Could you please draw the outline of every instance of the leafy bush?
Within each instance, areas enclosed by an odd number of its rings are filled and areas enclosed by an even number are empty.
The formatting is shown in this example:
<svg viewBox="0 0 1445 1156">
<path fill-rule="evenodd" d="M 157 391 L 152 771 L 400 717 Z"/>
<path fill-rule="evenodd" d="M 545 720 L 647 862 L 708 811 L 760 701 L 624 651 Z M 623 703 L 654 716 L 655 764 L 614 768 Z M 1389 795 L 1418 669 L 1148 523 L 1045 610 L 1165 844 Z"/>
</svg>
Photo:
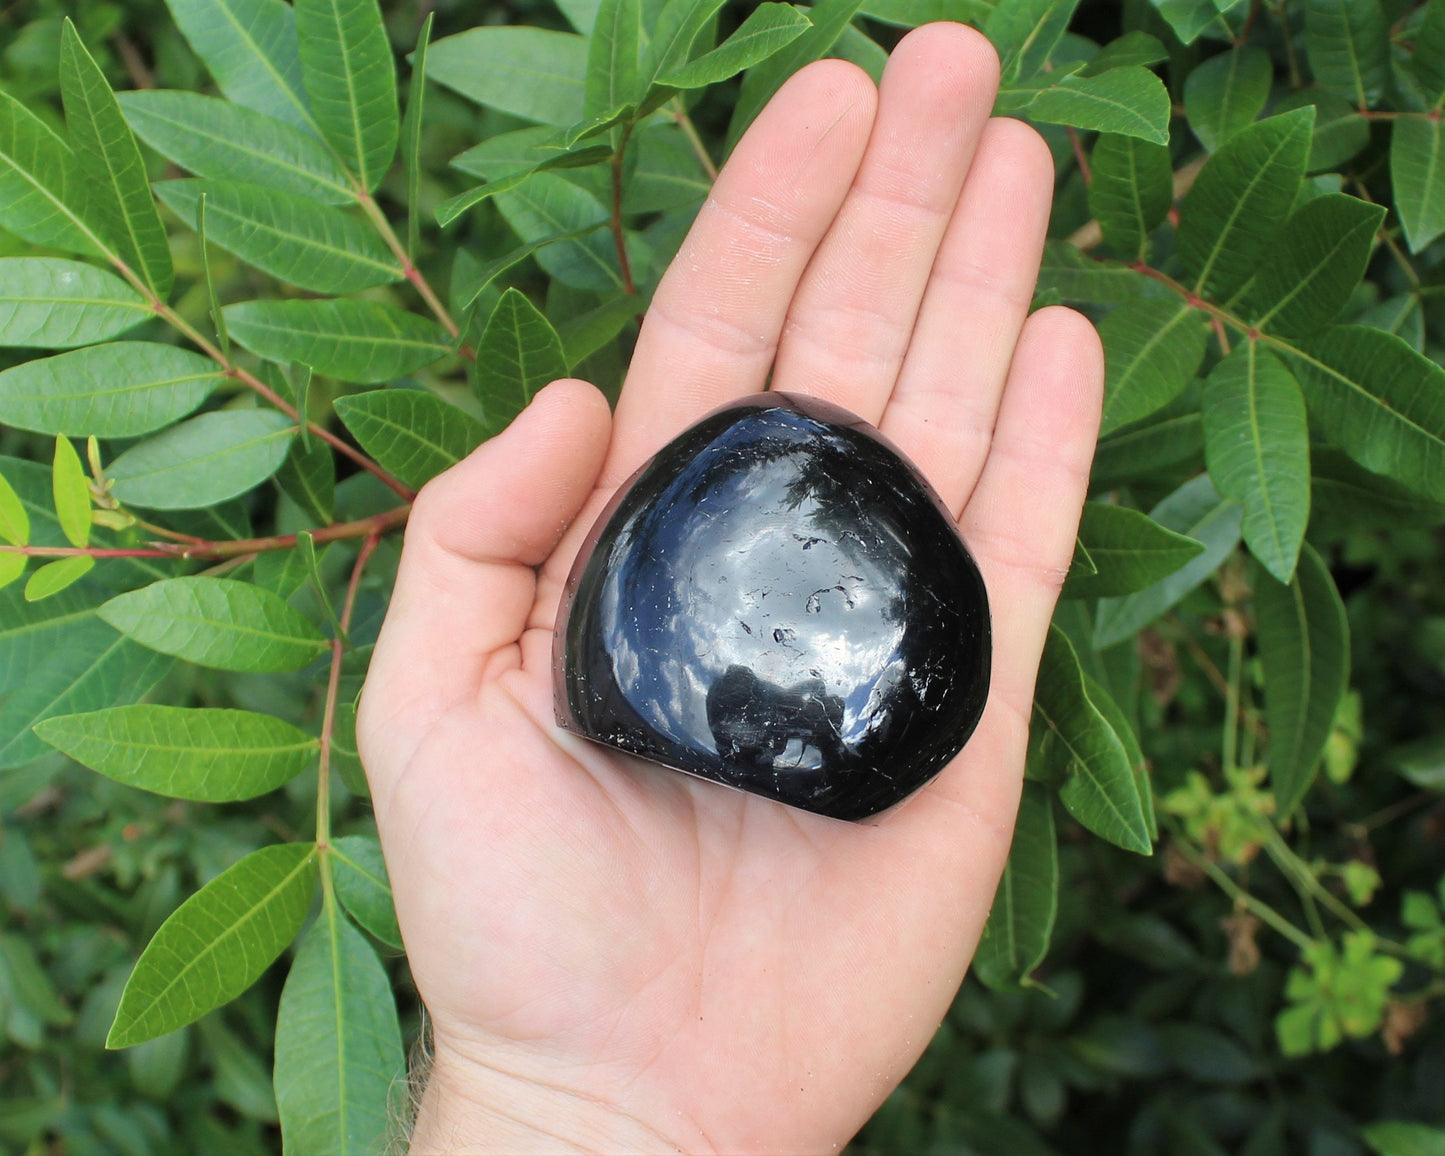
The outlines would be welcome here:
<svg viewBox="0 0 1445 1156">
<path fill-rule="evenodd" d="M 1126 0 L 822 0 L 811 8 L 704 0 L 562 0 L 418 14 L 366 0 L 136 0 L 125 8 L 95 0 L 70 17 L 44 2 L 8 38 L 0 70 L 0 585 L 0 887 L 11 916 L 0 942 L 0 1010 L 12 1049 L 0 1069 L 0 1141 L 29 1152 L 267 1152 L 318 1153 L 382 1149 L 404 1119 L 403 1043 L 419 1026 L 354 743 L 354 704 L 398 560 L 398 536 L 416 489 L 508 423 L 543 382 L 570 372 L 616 391 L 640 314 L 735 138 L 789 73 L 818 56 L 846 56 L 877 76 L 902 27 L 940 17 L 978 23 L 1005 62 L 997 110 L 1041 126 L 1061 174 L 1037 303 L 1070 302 L 1098 320 L 1108 356 L 1104 426 L 1077 551 L 1040 674 L 1027 786 L 1009 869 L 973 972 L 927 1054 L 856 1142 L 858 1152 L 1442 1152 L 1445 836 L 1445 604 L 1439 584 L 1445 501 L 1445 378 L 1434 343 L 1445 323 L 1445 0 Z M 396 52 L 413 50 L 407 95 L 398 99 Z"/>
</svg>

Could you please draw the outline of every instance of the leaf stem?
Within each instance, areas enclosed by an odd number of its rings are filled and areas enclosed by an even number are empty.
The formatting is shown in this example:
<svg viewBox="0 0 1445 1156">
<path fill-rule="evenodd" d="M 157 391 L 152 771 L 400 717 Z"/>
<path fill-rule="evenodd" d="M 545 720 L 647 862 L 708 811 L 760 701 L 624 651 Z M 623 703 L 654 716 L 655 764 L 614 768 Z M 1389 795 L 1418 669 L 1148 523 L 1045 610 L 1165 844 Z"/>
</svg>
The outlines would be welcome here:
<svg viewBox="0 0 1445 1156">
<path fill-rule="evenodd" d="M 425 277 L 413 262 L 385 216 L 370 193 L 357 189 L 357 196 L 362 209 L 401 266 L 406 279 L 412 284 L 428 307 L 454 340 L 461 334 L 458 326 Z"/>
<path fill-rule="evenodd" d="M 301 419 L 297 409 L 254 375 L 238 365 L 163 302 L 149 294 L 155 312 L 195 344 L 222 367 L 223 371 L 255 392 L 280 411 L 300 423 Z M 375 476 L 406 501 L 412 501 L 416 494 L 371 459 L 319 424 L 308 420 L 305 425 L 310 432 Z"/>
<path fill-rule="evenodd" d="M 1067 133 L 1081 176 L 1086 187 L 1092 184 L 1092 175 L 1087 155 L 1083 147 L 1081 139 L 1075 127 L 1068 126 Z"/>
<path fill-rule="evenodd" d="M 335 719 L 341 672 L 345 651 L 345 635 L 349 629 L 359 585 L 366 565 L 380 541 L 380 532 L 373 532 L 364 541 L 352 570 L 337 631 L 331 642 L 331 658 L 320 737 L 317 796 L 316 844 L 324 859 L 330 848 L 329 786 L 331 757 L 334 744 Z"/>
<path fill-rule="evenodd" d="M 631 296 L 637 294 L 627 252 L 622 210 L 623 194 L 623 163 L 626 149 L 634 126 L 629 122 L 622 126 L 618 143 L 610 163 L 611 174 L 612 203 L 610 224 L 614 243 L 618 256 L 624 291 Z"/>
<path fill-rule="evenodd" d="M 719 170 L 708 153 L 705 144 L 683 105 L 681 96 L 674 98 L 674 108 L 673 117 L 675 122 L 683 131 L 709 180 L 715 182 L 719 174 Z"/>
<path fill-rule="evenodd" d="M 146 547 L 130 548 L 64 547 L 0 545 L 0 553 L 17 553 L 30 557 L 88 556 L 98 558 L 167 558 L 187 560 L 227 560 L 267 552 L 295 548 L 299 535 L 294 533 L 259 538 L 221 541 L 158 542 Z M 339 523 L 306 532 L 318 543 L 382 535 L 404 525 L 411 511 L 411 505 L 405 505 L 367 518 L 345 523 Z"/>
<path fill-rule="evenodd" d="M 1237 748 L 1239 724 L 1240 683 L 1242 675 L 1244 642 L 1241 632 L 1231 631 L 1229 640 L 1228 675 L 1225 687 L 1225 712 L 1222 756 L 1223 768 L 1226 776 L 1237 769 Z"/>
<path fill-rule="evenodd" d="M 1174 839 L 1174 846 L 1185 859 L 1202 871 L 1237 904 L 1256 916 L 1304 952 L 1315 946 L 1314 940 L 1275 909 L 1240 886 L 1219 865 L 1190 843 L 1188 839 L 1171 824 L 1170 829 Z"/>
</svg>

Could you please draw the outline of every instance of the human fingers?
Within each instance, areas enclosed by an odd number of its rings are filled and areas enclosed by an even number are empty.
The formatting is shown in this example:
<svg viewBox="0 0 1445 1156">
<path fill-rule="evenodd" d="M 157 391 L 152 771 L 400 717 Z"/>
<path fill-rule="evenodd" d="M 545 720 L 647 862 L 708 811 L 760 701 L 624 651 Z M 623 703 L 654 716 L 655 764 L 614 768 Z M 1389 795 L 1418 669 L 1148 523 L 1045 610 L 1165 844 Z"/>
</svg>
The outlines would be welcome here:
<svg viewBox="0 0 1445 1156">
<path fill-rule="evenodd" d="M 982 571 L 989 597 L 992 628 L 991 686 L 986 709 L 965 750 L 928 787 L 884 819 L 935 876 L 960 880 L 960 926 L 970 930 L 959 942 L 970 951 L 1008 850 L 1021 782 L 1036 672 L 1054 607 L 1071 558 L 1099 424 L 1103 383 L 1103 358 L 1098 336 L 1085 318 L 1072 310 L 1052 306 L 1029 316 L 1020 334 L 986 462 L 959 526 Z"/>
<path fill-rule="evenodd" d="M 907 353 L 879 428 L 909 454 L 957 517 L 985 462 L 1010 364 L 1032 298 L 1050 210 L 1054 172 L 1049 150 L 1038 133 L 1020 121 L 998 118 L 985 128 L 955 212 L 930 276 Z"/>
<path fill-rule="evenodd" d="M 772 388 L 805 392 L 837 403 L 876 423 L 902 366 L 939 246 L 956 205 L 997 89 L 999 65 L 995 50 L 979 32 L 959 24 L 936 22 L 909 33 L 892 53 L 881 83 L 878 111 L 866 152 L 848 195 L 801 281 L 784 325 Z"/>
<path fill-rule="evenodd" d="M 398 730 L 404 735 L 419 733 L 429 719 L 475 694 L 487 663 L 520 637 L 535 596 L 535 567 L 547 557 L 593 487 L 607 448 L 610 423 L 607 401 L 592 385 L 565 379 L 545 387 L 507 429 L 422 489 L 412 510 L 393 597 L 375 651 L 358 718 L 358 731 L 378 735 L 398 731 L 387 720 L 405 720 Z M 388 764 L 384 758 L 366 761 L 373 776 Z"/>
<path fill-rule="evenodd" d="M 642 327 L 617 411 L 613 444 L 603 476 L 604 486 L 617 484 L 686 425 L 728 399 L 763 389 L 797 282 L 848 191 L 868 138 L 877 98 L 871 79 L 852 64 L 830 59 L 807 66 L 785 84 L 739 142 L 657 290 Z"/>
</svg>

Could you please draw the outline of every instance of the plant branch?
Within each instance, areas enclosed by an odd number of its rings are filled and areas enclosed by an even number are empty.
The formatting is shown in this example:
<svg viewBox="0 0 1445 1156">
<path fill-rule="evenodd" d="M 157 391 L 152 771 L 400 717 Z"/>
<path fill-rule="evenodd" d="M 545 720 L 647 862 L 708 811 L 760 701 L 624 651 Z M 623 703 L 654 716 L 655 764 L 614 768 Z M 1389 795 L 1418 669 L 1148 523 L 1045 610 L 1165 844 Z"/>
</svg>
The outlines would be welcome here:
<svg viewBox="0 0 1445 1156">
<path fill-rule="evenodd" d="M 610 163 L 612 199 L 610 226 L 614 243 L 618 256 L 624 291 L 630 295 L 635 295 L 636 291 L 627 250 L 623 221 L 623 163 L 626 149 L 633 127 L 632 123 L 622 125 L 617 146 Z"/>
<path fill-rule="evenodd" d="M 1193 846 L 1185 836 L 1171 825 L 1175 849 L 1194 866 L 1201 870 L 1237 904 L 1256 916 L 1303 951 L 1315 946 L 1314 940 L 1275 909 L 1243 888 L 1216 863 L 1201 851 Z"/>
<path fill-rule="evenodd" d="M 17 553 L 32 557 L 88 556 L 98 558 L 167 558 L 187 560 L 228 560 L 266 552 L 295 548 L 299 536 L 293 533 L 266 537 L 223 541 L 159 542 L 140 548 L 58 547 L 0 545 L 0 553 Z M 315 543 L 379 536 L 404 525 L 411 511 L 408 504 L 364 519 L 322 527 L 309 532 Z"/>
<path fill-rule="evenodd" d="M 719 174 L 719 170 L 708 153 L 705 145 L 693 122 L 687 113 L 680 97 L 674 98 L 673 118 L 675 122 L 683 131 L 709 180 L 715 182 Z"/>
<path fill-rule="evenodd" d="M 299 423 L 303 420 L 297 409 L 258 378 L 232 361 L 217 347 L 167 305 L 144 288 L 155 312 L 195 344 L 222 367 L 225 374 L 245 385 L 286 415 Z M 305 419 L 307 430 L 375 476 L 406 501 L 412 501 L 416 494 L 368 457 L 319 424 Z"/>
<path fill-rule="evenodd" d="M 380 532 L 373 532 L 364 541 L 352 570 L 337 631 L 331 642 L 331 658 L 320 738 L 317 796 L 316 843 L 324 856 L 330 845 L 329 785 L 331 756 L 334 744 L 335 719 L 340 680 L 345 650 L 345 635 L 349 630 L 358 589 L 366 565 L 380 541 Z"/>
<path fill-rule="evenodd" d="M 455 321 L 421 272 L 414 263 L 372 196 L 363 189 L 357 188 L 356 192 L 363 211 L 400 264 L 406 279 L 412 284 L 428 307 L 453 339 L 459 338 L 460 331 Z"/>
</svg>

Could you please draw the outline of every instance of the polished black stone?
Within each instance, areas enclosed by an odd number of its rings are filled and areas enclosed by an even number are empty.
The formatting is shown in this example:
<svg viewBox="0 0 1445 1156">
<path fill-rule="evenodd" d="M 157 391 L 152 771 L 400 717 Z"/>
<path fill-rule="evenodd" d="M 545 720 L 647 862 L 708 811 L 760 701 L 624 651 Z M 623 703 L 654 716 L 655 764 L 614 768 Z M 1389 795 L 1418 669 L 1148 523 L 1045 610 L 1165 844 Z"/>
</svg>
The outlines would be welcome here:
<svg viewBox="0 0 1445 1156">
<path fill-rule="evenodd" d="M 863 819 L 900 801 L 934 777 L 963 746 L 984 708 L 990 664 L 990 624 L 983 580 L 948 514 L 918 473 L 871 426 L 846 411 L 804 396 L 768 392 L 717 410 L 675 439 L 637 472 L 603 513 L 576 560 L 564 595 L 554 657 L 558 724 L 583 736 L 682 771 L 837 818 Z"/>
</svg>

